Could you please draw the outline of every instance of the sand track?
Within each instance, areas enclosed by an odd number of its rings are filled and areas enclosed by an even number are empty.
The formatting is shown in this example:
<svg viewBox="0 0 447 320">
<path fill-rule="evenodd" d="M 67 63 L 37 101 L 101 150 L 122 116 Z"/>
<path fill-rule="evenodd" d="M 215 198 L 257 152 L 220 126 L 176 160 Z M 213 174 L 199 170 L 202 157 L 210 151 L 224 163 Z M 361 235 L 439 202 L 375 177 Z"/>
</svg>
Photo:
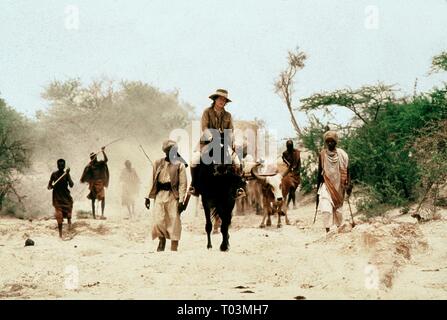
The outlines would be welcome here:
<svg viewBox="0 0 447 320">
<path fill-rule="evenodd" d="M 264 229 L 259 229 L 260 215 L 234 216 L 230 239 L 231 249 L 226 253 L 219 252 L 220 234 L 213 234 L 213 250 L 207 250 L 203 216 L 189 212 L 183 216 L 184 228 L 179 252 L 155 252 L 157 242 L 150 239 L 150 213 L 145 212 L 136 220 L 125 219 L 124 211 L 115 209 L 107 220 L 75 219 L 72 232 L 66 234 L 65 240 L 58 240 L 55 220 L 38 220 L 0 219 L 0 299 L 293 299 L 300 296 L 310 299 L 447 299 L 447 249 L 445 245 L 446 218 L 422 224 L 415 224 L 413 219 L 406 216 L 396 219 L 381 219 L 369 224 L 360 224 L 351 230 L 348 226 L 343 233 L 336 233 L 326 237 L 322 231 L 320 219 L 312 226 L 313 204 L 307 204 L 289 212 L 292 224 L 279 229 L 275 226 Z M 37 243 L 34 247 L 24 247 L 24 240 L 29 236 Z"/>
</svg>

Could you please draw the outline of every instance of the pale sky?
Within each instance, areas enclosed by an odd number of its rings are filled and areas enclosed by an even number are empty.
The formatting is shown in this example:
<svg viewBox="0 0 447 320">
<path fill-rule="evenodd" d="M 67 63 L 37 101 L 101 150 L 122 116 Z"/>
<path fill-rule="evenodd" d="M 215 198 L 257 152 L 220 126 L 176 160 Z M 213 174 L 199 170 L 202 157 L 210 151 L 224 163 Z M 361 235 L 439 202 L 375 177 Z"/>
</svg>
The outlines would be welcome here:
<svg viewBox="0 0 447 320">
<path fill-rule="evenodd" d="M 46 106 L 40 95 L 44 86 L 54 79 L 63 80 L 78 76 L 85 83 L 104 76 L 114 79 L 140 80 L 151 84 L 163 91 L 179 90 L 181 99 L 194 105 L 198 115 L 209 103 L 208 96 L 217 88 L 227 88 L 233 101 L 227 108 L 236 118 L 250 120 L 256 117 L 265 120 L 271 130 L 276 130 L 281 137 L 293 136 L 293 131 L 286 108 L 273 89 L 274 80 L 286 65 L 287 51 L 298 46 L 309 55 L 306 66 L 297 76 L 295 102 L 316 92 L 348 87 L 354 88 L 379 81 L 396 85 L 405 92 L 412 92 L 415 78 L 419 78 L 418 90 L 426 90 L 447 80 L 446 75 L 427 76 L 431 57 L 447 49 L 447 0 L 390 0 L 378 1 L 347 0 L 343 1 L 323 0 L 230 1 L 214 0 L 149 0 L 37 1 L 0 0 L 0 96 L 19 111 L 31 116 Z M 79 24 L 77 30 L 73 13 L 78 10 Z M 341 112 L 338 120 L 343 121 L 349 114 Z M 305 123 L 304 115 L 298 114 L 300 125 Z"/>
</svg>

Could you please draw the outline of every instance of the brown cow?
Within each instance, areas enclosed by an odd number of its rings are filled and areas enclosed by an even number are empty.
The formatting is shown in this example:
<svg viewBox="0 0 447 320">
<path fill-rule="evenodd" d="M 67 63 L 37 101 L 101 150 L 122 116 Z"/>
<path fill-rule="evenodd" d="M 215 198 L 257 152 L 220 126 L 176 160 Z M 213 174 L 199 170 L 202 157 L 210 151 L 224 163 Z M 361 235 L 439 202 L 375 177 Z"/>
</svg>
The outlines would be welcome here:
<svg viewBox="0 0 447 320">
<path fill-rule="evenodd" d="M 257 182 L 261 184 L 264 212 L 263 218 L 260 227 L 271 226 L 271 220 L 270 216 L 276 214 L 278 215 L 277 227 L 279 228 L 282 226 L 281 221 L 281 216 L 284 215 L 287 226 L 291 224 L 287 216 L 287 207 L 285 199 L 291 190 L 295 191 L 297 186 L 295 180 L 289 175 L 287 170 L 284 174 L 277 173 L 273 175 L 265 176 L 259 175 L 257 171 L 258 171 L 259 164 L 251 170 L 252 175 L 256 178 Z M 267 224 L 264 223 L 267 218 Z"/>
</svg>

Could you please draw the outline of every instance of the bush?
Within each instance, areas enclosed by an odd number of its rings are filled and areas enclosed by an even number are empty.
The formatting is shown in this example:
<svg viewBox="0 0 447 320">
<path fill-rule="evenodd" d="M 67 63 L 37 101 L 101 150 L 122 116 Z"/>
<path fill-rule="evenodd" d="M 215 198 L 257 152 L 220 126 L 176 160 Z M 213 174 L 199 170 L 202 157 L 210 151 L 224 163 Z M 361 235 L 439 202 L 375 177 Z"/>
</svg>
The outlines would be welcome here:
<svg viewBox="0 0 447 320">
<path fill-rule="evenodd" d="M 342 140 L 341 144 L 349 154 L 350 158 L 351 175 L 354 181 L 360 182 L 371 187 L 378 202 L 398 206 L 417 200 L 419 194 L 417 188 L 421 180 L 421 168 L 418 164 L 419 157 L 415 157 L 416 152 L 413 143 L 421 135 L 420 130 L 432 123 L 446 118 L 447 104 L 445 98 L 445 89 L 441 90 L 437 89 L 430 94 L 417 97 L 409 102 L 388 103 L 376 121 L 365 125 L 354 131 Z"/>
<path fill-rule="evenodd" d="M 307 194 L 311 192 L 315 189 L 317 182 L 317 178 L 318 170 L 316 169 L 312 169 L 316 166 L 312 164 L 316 163 L 315 162 L 315 159 L 312 157 L 309 158 L 304 160 L 301 165 L 300 172 L 301 184 L 300 182 L 301 187 L 300 190 L 305 194 Z"/>
<path fill-rule="evenodd" d="M 28 167 L 32 144 L 30 140 L 31 135 L 29 122 L 20 114 L 7 105 L 4 100 L 0 99 L 0 210 L 2 210 L 4 204 L 8 203 L 8 208 L 3 208 L 9 212 L 16 202 L 20 203 L 22 199 L 16 189 L 16 184 L 18 183 L 20 176 L 24 169 Z"/>
<path fill-rule="evenodd" d="M 326 131 L 326 127 L 315 117 L 309 117 L 309 126 L 305 128 L 302 132 L 301 136 L 301 141 L 309 154 L 307 158 L 301 160 L 300 176 L 301 178 L 301 188 L 300 190 L 307 194 L 315 190 L 317 182 L 318 166 L 318 161 L 319 153 L 323 145 L 323 141 L 322 137 L 324 132 Z"/>
</svg>

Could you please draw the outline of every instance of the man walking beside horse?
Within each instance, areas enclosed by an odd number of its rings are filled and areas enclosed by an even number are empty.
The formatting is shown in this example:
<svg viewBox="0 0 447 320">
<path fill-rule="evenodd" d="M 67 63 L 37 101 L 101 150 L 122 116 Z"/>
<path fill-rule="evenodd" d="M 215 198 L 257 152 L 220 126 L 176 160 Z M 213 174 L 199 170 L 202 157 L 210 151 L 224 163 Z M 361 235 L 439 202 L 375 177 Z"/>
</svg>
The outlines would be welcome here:
<svg viewBox="0 0 447 320">
<path fill-rule="evenodd" d="M 183 202 L 187 188 L 187 181 L 185 165 L 183 163 L 177 152 L 177 144 L 171 140 L 167 140 L 162 144 L 162 149 L 166 156 L 156 161 L 153 170 L 153 184 L 145 204 L 148 210 L 150 207 L 150 199 L 154 199 L 154 222 L 152 230 L 152 240 L 159 239 L 158 252 L 165 251 L 166 239 L 171 239 L 171 251 L 177 251 L 182 229 L 181 224 L 180 213 L 185 209 Z"/>
</svg>

